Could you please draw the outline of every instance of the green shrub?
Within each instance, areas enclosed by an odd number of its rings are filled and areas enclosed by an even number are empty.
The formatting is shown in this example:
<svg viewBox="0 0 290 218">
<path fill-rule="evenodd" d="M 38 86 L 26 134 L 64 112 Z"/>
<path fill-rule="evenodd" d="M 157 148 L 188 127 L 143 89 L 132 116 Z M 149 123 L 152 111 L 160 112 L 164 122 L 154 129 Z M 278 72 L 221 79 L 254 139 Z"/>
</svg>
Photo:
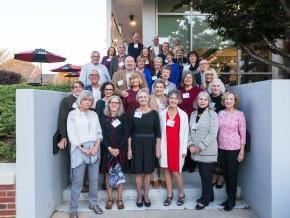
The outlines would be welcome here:
<svg viewBox="0 0 290 218">
<path fill-rule="evenodd" d="M 15 126 L 16 110 L 15 97 L 16 89 L 36 89 L 47 90 L 67 92 L 71 89 L 69 84 L 56 85 L 38 86 L 34 86 L 23 84 L 15 84 L 13 85 L 0 85 L 0 144 L 0 161 L 11 161 L 15 160 L 15 141 L 16 133 Z"/>
</svg>

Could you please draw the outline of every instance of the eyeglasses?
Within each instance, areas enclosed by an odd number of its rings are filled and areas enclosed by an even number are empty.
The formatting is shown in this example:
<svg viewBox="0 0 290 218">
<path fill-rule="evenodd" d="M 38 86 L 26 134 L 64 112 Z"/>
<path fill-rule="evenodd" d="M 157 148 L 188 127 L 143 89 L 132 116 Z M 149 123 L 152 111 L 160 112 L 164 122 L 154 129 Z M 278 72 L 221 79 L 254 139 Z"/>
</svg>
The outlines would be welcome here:
<svg viewBox="0 0 290 218">
<path fill-rule="evenodd" d="M 109 102 L 109 104 L 120 104 L 120 102 Z"/>
<path fill-rule="evenodd" d="M 94 56 L 94 55 L 90 57 L 94 58 L 101 57 L 99 56 Z"/>
<path fill-rule="evenodd" d="M 103 89 L 106 91 L 113 91 L 115 89 Z"/>
<path fill-rule="evenodd" d="M 99 77 L 99 75 L 97 74 L 90 74 L 91 77 Z"/>
<path fill-rule="evenodd" d="M 73 89 L 82 88 L 84 87 L 81 86 L 73 86 Z"/>
</svg>

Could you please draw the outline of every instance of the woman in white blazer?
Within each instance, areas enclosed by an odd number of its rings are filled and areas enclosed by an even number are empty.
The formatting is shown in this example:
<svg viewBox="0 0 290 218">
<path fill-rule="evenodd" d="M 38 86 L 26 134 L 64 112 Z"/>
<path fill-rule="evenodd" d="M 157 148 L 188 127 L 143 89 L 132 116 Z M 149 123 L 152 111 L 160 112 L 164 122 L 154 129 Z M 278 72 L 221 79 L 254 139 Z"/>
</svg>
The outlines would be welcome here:
<svg viewBox="0 0 290 218">
<path fill-rule="evenodd" d="M 165 174 L 167 190 L 167 198 L 164 202 L 164 206 L 170 206 L 173 196 L 173 176 L 174 176 L 179 190 L 179 194 L 177 202 L 177 205 L 180 206 L 184 204 L 185 198 L 183 187 L 182 169 L 187 151 L 189 126 L 188 123 L 188 117 L 186 113 L 178 107 L 178 104 L 181 103 L 182 99 L 181 93 L 177 90 L 171 90 L 167 95 L 168 107 L 160 113 L 161 133 L 162 137 L 161 138 L 160 153 L 161 151 L 160 162 L 160 167 L 165 169 Z"/>
</svg>

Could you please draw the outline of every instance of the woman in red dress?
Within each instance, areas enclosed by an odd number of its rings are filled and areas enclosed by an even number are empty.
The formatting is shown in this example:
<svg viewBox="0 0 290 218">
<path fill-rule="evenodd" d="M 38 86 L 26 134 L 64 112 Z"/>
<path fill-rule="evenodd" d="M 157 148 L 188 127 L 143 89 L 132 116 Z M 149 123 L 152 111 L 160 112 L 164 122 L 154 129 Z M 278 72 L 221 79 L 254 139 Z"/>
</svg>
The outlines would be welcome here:
<svg viewBox="0 0 290 218">
<path fill-rule="evenodd" d="M 182 100 L 181 93 L 177 90 L 172 90 L 167 94 L 168 107 L 160 113 L 161 134 L 162 134 L 161 140 L 160 151 L 157 147 L 157 154 L 161 153 L 160 163 L 160 167 L 165 169 L 165 174 L 167 190 L 167 198 L 164 202 L 164 206 L 170 206 L 173 196 L 173 177 L 174 175 L 179 191 L 179 193 L 176 204 L 179 206 L 183 205 L 185 201 L 185 194 L 183 188 L 183 179 L 181 174 L 185 156 L 187 152 L 188 136 L 189 127 L 188 124 L 188 117 L 186 113 L 177 106 Z"/>
</svg>

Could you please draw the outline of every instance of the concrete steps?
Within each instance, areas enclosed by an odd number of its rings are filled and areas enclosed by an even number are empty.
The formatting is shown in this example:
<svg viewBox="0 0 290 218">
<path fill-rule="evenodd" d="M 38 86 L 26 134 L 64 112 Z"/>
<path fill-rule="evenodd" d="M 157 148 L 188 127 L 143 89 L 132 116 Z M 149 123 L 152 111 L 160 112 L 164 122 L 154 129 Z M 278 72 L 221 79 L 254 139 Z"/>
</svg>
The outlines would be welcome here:
<svg viewBox="0 0 290 218">
<path fill-rule="evenodd" d="M 126 176 L 126 183 L 124 186 L 123 198 L 125 206 L 125 210 L 163 209 L 194 209 L 195 205 L 195 200 L 199 198 L 201 194 L 201 184 L 200 177 L 197 171 L 193 173 L 183 173 L 184 183 L 184 189 L 186 196 L 186 203 L 182 207 L 178 207 L 176 203 L 178 192 L 176 188 L 174 188 L 174 197 L 172 205 L 168 207 L 163 207 L 163 202 L 166 197 L 166 190 L 162 188 L 158 189 L 150 188 L 149 197 L 153 205 L 149 208 L 142 207 L 141 209 L 136 207 L 135 203 L 137 196 L 135 188 L 134 178 L 131 174 Z M 209 205 L 208 209 L 212 209 L 221 208 L 219 204 L 226 199 L 225 186 L 221 189 L 214 189 L 215 201 Z M 68 211 L 68 207 L 70 196 L 70 187 L 67 187 L 63 192 L 63 203 L 57 209 L 57 211 Z M 81 193 L 80 200 L 79 211 L 90 211 L 88 208 L 88 193 Z M 106 191 L 100 188 L 98 194 L 98 198 L 100 206 L 104 209 L 107 199 L 107 195 Z M 245 202 L 241 200 L 241 188 L 238 187 L 237 197 L 238 201 L 236 207 L 237 208 L 248 208 L 248 206 Z M 115 203 L 113 208 L 117 210 Z M 116 191 L 114 194 L 116 200 Z"/>
</svg>

